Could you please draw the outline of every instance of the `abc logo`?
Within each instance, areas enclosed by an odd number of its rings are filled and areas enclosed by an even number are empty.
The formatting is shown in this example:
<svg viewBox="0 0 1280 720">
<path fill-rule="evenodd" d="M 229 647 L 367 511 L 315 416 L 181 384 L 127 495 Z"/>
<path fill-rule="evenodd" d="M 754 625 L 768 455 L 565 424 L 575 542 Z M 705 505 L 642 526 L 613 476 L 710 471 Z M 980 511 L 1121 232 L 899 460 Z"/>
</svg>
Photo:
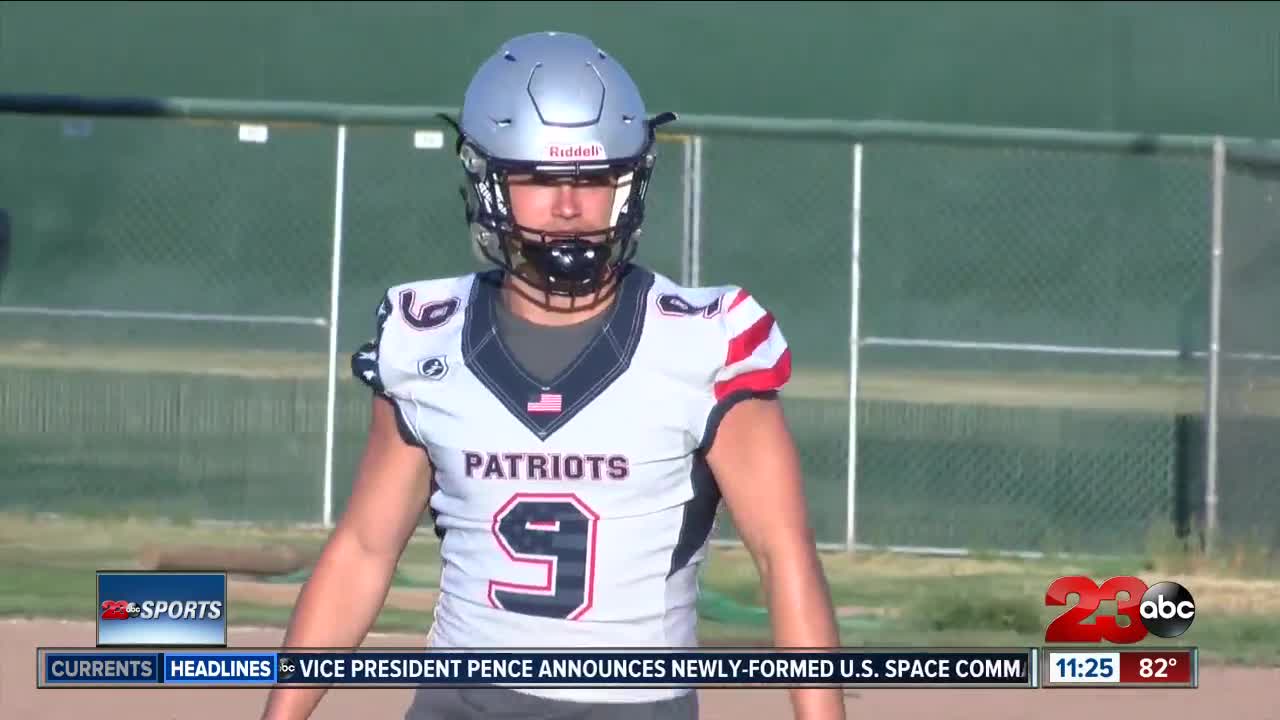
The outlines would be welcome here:
<svg viewBox="0 0 1280 720">
<path fill-rule="evenodd" d="M 1139 609 L 1139 615 L 1143 624 L 1151 634 L 1164 638 L 1173 638 L 1181 636 L 1188 630 L 1194 621 L 1196 609 L 1194 600 L 1189 591 L 1178 583 L 1166 581 L 1153 585 L 1143 594 Z"/>
</svg>

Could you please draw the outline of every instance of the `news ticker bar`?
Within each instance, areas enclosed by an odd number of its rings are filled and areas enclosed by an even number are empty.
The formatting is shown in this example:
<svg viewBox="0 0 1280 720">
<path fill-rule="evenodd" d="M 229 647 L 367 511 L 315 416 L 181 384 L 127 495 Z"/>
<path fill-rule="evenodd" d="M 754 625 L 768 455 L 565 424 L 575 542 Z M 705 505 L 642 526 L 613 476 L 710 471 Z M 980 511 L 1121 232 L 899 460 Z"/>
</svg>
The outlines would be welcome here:
<svg viewBox="0 0 1280 720">
<path fill-rule="evenodd" d="M 267 648 L 126 651 L 79 648 L 38 648 L 37 688 L 305 687 L 311 685 L 373 688 L 457 687 L 495 685 L 530 688 L 689 687 L 797 687 L 852 686 L 876 688 L 1197 687 L 1198 649 L 1158 650 L 1094 650 L 1045 648 L 794 650 L 705 649 L 694 650 L 458 649 L 302 650 Z"/>
<path fill-rule="evenodd" d="M 508 687 L 583 688 L 636 687 L 802 687 L 855 685 L 873 687 L 1035 687 L 1038 668 L 1035 648 L 930 650 L 784 651 L 740 649 L 708 650 L 465 649 L 326 651 L 310 650 L 293 651 L 274 649 L 129 652 L 76 649 L 40 649 L 38 687 L 244 687 L 321 685 L 351 687 L 455 687 L 497 685 Z"/>
</svg>

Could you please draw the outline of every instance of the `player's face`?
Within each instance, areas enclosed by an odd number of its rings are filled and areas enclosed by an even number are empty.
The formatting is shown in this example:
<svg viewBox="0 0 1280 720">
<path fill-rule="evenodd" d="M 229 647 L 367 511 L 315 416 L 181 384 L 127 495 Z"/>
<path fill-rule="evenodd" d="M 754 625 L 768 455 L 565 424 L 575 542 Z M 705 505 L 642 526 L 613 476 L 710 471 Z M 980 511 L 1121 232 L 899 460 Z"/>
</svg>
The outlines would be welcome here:
<svg viewBox="0 0 1280 720">
<path fill-rule="evenodd" d="M 596 233 L 596 235 L 586 235 L 584 239 L 595 241 L 604 240 L 601 232 L 610 226 L 617 183 L 616 177 L 610 174 L 571 178 L 556 178 L 529 176 L 512 176 L 508 185 L 512 214 L 519 225 L 545 232 L 558 233 Z"/>
</svg>

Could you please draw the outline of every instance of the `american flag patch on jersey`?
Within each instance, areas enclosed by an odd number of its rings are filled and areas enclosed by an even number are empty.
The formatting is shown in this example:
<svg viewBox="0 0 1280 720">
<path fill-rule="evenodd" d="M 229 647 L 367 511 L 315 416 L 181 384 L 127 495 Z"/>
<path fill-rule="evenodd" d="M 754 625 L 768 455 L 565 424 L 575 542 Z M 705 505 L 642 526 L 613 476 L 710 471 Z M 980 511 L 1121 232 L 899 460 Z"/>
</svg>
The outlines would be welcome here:
<svg viewBox="0 0 1280 720">
<path fill-rule="evenodd" d="M 527 412 L 534 413 L 559 413 L 562 409 L 562 396 L 557 393 L 549 393 L 543 392 L 539 398 L 527 404 Z"/>
</svg>

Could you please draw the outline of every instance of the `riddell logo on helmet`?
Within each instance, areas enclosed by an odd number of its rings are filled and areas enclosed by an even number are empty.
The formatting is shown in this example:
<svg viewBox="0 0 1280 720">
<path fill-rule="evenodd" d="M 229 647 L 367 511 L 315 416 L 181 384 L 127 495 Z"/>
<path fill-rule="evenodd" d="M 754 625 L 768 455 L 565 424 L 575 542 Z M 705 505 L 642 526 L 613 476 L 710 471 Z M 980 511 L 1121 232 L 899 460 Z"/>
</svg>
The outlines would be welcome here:
<svg viewBox="0 0 1280 720">
<path fill-rule="evenodd" d="M 548 158 L 553 159 L 592 159 L 603 158 L 605 154 L 603 145 L 599 143 L 589 143 L 585 144 L 552 144 L 547 146 Z"/>
</svg>

